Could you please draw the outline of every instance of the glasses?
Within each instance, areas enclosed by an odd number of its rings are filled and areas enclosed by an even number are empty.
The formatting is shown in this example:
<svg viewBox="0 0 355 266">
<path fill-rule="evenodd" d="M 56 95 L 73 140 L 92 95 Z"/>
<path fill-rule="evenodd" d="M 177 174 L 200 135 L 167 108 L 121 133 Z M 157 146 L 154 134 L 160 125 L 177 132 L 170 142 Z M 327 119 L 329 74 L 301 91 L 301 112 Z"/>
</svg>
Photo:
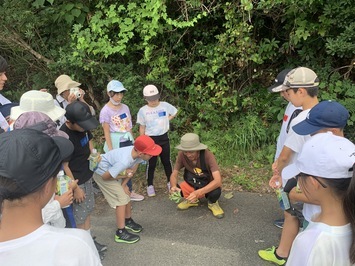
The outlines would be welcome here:
<svg viewBox="0 0 355 266">
<path fill-rule="evenodd" d="M 327 188 L 327 187 L 324 183 L 319 180 L 319 177 L 314 176 L 304 173 L 300 172 L 302 173 L 299 173 L 299 174 L 295 176 L 297 183 L 299 178 L 299 177 L 303 177 L 310 176 L 314 178 L 323 188 Z"/>
</svg>

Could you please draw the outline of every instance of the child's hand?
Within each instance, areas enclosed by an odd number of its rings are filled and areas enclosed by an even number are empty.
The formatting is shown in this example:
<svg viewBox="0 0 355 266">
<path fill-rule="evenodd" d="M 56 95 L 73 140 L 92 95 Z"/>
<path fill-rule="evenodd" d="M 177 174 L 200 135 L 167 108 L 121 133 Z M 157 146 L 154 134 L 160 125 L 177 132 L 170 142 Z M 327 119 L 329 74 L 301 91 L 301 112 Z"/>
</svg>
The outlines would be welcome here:
<svg viewBox="0 0 355 266">
<path fill-rule="evenodd" d="M 281 176 L 276 174 L 277 175 L 273 175 L 269 181 L 269 186 L 275 189 L 276 188 L 280 188 L 282 183 L 282 179 Z"/>
<path fill-rule="evenodd" d="M 60 196 L 56 195 L 55 198 L 59 203 L 61 208 L 62 208 L 69 205 L 73 203 L 73 193 L 71 189 L 69 190 L 62 195 Z"/>
<path fill-rule="evenodd" d="M 74 199 L 75 199 L 77 203 L 79 203 L 83 202 L 85 198 L 85 194 L 83 190 L 79 187 L 77 187 L 74 191 Z"/>
</svg>

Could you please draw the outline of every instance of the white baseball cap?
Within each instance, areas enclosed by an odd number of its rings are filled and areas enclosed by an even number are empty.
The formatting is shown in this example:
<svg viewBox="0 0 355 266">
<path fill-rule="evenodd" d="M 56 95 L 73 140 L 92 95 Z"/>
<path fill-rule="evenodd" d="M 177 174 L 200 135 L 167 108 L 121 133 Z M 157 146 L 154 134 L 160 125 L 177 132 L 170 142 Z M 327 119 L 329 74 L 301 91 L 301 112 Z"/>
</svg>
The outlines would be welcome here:
<svg viewBox="0 0 355 266">
<path fill-rule="evenodd" d="M 308 88 L 315 87 L 319 85 L 319 80 L 317 74 L 312 70 L 306 67 L 299 67 L 292 70 L 287 74 L 282 86 L 280 89 L 282 90 L 286 90 L 292 88 Z"/>
<path fill-rule="evenodd" d="M 347 139 L 343 137 L 333 135 L 330 131 L 326 133 L 319 133 L 315 135 L 305 143 L 298 157 L 296 162 L 283 170 L 282 173 L 283 180 L 291 178 L 300 173 L 304 173 L 310 175 L 327 179 L 352 178 L 353 170 L 352 168 L 355 162 L 355 145 Z"/>
<path fill-rule="evenodd" d="M 160 95 L 158 90 L 156 86 L 152 85 L 148 85 L 144 87 L 143 92 L 144 98 L 149 101 L 153 101 L 159 99 Z"/>
</svg>

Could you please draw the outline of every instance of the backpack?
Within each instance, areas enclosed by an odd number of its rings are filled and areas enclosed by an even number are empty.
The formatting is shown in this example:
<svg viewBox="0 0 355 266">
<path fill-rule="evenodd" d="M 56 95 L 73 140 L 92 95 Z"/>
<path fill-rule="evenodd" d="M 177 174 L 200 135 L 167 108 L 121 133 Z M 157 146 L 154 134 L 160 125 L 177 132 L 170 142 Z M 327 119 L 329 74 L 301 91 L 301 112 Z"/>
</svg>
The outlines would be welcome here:
<svg viewBox="0 0 355 266">
<path fill-rule="evenodd" d="M 211 170 L 207 168 L 205 158 L 205 150 L 201 150 L 200 153 L 200 161 L 201 169 L 195 168 L 193 170 L 197 169 L 202 171 L 200 172 L 195 171 L 195 173 L 192 173 L 185 168 L 184 175 L 184 180 L 191 186 L 195 189 L 198 189 L 203 187 L 207 185 L 212 179 L 212 175 L 210 171 Z"/>
</svg>

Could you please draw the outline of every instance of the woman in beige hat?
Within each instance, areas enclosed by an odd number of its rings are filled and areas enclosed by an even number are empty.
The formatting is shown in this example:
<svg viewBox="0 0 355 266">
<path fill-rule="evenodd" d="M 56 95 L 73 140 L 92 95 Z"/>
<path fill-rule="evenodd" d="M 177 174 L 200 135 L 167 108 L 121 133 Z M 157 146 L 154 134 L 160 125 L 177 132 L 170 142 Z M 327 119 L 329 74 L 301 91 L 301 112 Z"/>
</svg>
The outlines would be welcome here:
<svg viewBox="0 0 355 266">
<path fill-rule="evenodd" d="M 186 133 L 181 139 L 180 144 L 176 147 L 179 151 L 172 174 L 170 178 L 171 186 L 170 193 L 180 192 L 181 196 L 185 198 L 185 200 L 179 203 L 177 209 L 184 210 L 192 207 L 196 207 L 199 203 L 199 199 L 205 197 L 208 201 L 208 207 L 216 218 L 224 218 L 224 212 L 219 205 L 218 200 L 221 194 L 221 190 L 222 180 L 218 164 L 213 153 L 207 149 L 208 147 L 200 142 L 199 136 L 193 133 Z M 177 184 L 178 173 L 181 168 L 185 168 L 183 177 L 184 181 L 179 184 Z"/>
</svg>

